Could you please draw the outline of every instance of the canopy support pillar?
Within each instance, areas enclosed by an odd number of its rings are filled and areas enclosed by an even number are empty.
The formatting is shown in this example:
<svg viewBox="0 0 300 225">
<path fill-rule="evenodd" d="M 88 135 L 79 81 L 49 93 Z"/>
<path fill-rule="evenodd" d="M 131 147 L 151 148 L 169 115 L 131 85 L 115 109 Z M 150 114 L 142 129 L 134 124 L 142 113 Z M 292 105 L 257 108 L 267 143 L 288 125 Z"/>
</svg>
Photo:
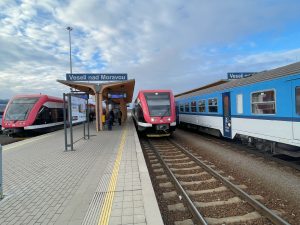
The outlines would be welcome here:
<svg viewBox="0 0 300 225">
<path fill-rule="evenodd" d="M 100 123 L 99 126 L 100 124 L 100 129 L 102 132 L 103 128 L 103 123 L 105 123 L 105 121 L 102 121 L 103 109 L 102 103 L 103 99 L 102 93 L 99 93 L 99 107 L 100 121 L 99 119 Z"/>
</svg>

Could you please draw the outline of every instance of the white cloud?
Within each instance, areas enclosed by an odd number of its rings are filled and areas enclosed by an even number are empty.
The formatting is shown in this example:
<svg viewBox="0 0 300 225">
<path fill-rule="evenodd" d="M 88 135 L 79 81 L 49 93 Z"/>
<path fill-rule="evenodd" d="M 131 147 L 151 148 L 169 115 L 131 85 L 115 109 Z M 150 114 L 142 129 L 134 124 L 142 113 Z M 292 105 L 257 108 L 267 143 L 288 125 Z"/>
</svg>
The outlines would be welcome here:
<svg viewBox="0 0 300 225">
<path fill-rule="evenodd" d="M 247 56 L 239 56 L 235 57 L 235 64 L 238 65 L 246 65 L 250 68 L 260 68 L 260 70 L 271 69 L 289 64 L 299 61 L 300 61 L 300 48 L 296 49 L 284 51 L 270 52 L 265 52 L 256 54 L 252 54 Z"/>
<path fill-rule="evenodd" d="M 296 60 L 299 50 L 284 49 L 276 52 L 259 52 L 247 56 L 245 52 L 235 54 L 228 47 L 228 52 L 223 52 L 218 49 L 230 45 L 233 50 L 237 44 L 242 43 L 252 48 L 258 48 L 256 41 L 247 39 L 251 35 L 273 31 L 280 33 L 289 22 L 298 19 L 299 3 L 295 1 L 264 1 L 258 0 L 248 1 L 244 0 L 212 1 L 205 0 L 177 1 L 169 0 L 135 1 L 125 0 L 121 1 L 75 0 L 68 2 L 49 0 L 38 1 L 34 0 L 10 1 L 2 0 L 0 4 L 1 9 L 0 16 L 0 70 L 0 98 L 8 97 L 17 92 L 28 92 L 40 90 L 56 96 L 59 92 L 54 89 L 58 86 L 60 91 L 65 89 L 54 80 L 64 78 L 63 74 L 69 71 L 69 48 L 67 26 L 73 26 L 72 40 L 74 72 L 128 72 L 131 78 L 136 78 L 136 89 L 145 88 L 171 88 L 176 92 L 186 90 L 225 77 L 226 72 L 236 70 L 245 70 L 249 71 L 266 69 Z"/>
</svg>

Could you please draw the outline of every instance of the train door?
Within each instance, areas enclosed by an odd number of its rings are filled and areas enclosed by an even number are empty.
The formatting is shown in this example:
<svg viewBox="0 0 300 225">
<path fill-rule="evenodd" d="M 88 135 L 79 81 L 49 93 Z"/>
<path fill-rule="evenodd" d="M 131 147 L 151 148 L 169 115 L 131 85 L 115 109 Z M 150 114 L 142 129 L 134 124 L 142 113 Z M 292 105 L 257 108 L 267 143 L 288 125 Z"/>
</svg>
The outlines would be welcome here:
<svg viewBox="0 0 300 225">
<path fill-rule="evenodd" d="M 176 104 L 176 109 L 175 107 L 176 111 L 176 123 L 178 127 L 179 124 L 179 104 Z"/>
<path fill-rule="evenodd" d="M 231 138 L 232 134 L 231 121 L 231 115 L 230 92 L 226 92 L 222 94 L 223 110 L 223 129 L 224 137 Z"/>
<path fill-rule="evenodd" d="M 293 116 L 293 135 L 294 139 L 300 140 L 300 79 L 293 81 L 292 86 L 293 99 L 292 104 L 294 105 Z"/>
</svg>

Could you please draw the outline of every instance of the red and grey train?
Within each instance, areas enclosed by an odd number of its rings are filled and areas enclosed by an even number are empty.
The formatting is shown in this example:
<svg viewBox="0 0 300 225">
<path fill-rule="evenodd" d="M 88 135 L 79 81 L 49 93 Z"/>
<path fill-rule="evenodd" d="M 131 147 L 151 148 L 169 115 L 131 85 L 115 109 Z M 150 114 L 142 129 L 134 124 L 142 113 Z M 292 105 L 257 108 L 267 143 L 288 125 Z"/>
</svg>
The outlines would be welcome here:
<svg viewBox="0 0 300 225">
<path fill-rule="evenodd" d="M 15 135 L 21 133 L 25 131 L 30 131 L 41 132 L 54 130 L 63 125 L 64 118 L 63 117 L 63 100 L 59 98 L 53 97 L 46 95 L 17 95 L 10 100 L 4 112 L 2 120 L 2 128 L 4 133 L 10 135 Z"/>
<path fill-rule="evenodd" d="M 147 133 L 147 136 L 170 136 L 175 129 L 176 125 L 176 121 L 175 102 L 173 94 L 171 90 L 140 90 L 134 104 L 133 110 L 132 112 L 135 124 L 139 132 Z"/>
</svg>

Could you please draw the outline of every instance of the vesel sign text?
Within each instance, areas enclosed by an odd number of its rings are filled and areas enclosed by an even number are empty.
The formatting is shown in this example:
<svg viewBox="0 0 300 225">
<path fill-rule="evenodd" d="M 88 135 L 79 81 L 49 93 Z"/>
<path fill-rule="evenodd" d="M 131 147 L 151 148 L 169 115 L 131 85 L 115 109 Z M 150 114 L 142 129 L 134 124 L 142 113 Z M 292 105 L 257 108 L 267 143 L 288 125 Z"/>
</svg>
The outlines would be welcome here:
<svg viewBox="0 0 300 225">
<path fill-rule="evenodd" d="M 66 80 L 71 81 L 122 81 L 127 80 L 127 74 L 119 73 L 109 73 L 99 74 L 83 73 L 69 74 L 70 73 L 66 74 Z"/>
</svg>

